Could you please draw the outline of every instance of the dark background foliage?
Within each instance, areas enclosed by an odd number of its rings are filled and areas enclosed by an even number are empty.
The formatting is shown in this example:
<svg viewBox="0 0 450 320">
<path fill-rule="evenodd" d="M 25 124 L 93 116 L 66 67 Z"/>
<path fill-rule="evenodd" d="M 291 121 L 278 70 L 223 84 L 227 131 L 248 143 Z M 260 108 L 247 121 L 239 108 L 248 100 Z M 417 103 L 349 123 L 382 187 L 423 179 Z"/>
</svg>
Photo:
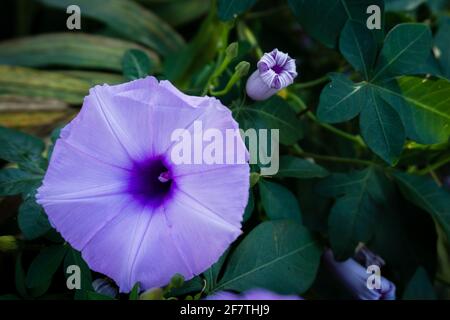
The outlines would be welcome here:
<svg viewBox="0 0 450 320">
<path fill-rule="evenodd" d="M 161 292 L 149 292 L 144 298 L 196 298 L 221 290 L 243 291 L 255 287 L 263 287 L 282 293 L 297 293 L 309 298 L 349 299 L 350 294 L 337 285 L 320 263 L 321 251 L 330 246 L 339 260 L 350 258 L 359 244 L 364 243 L 387 262 L 381 273 L 396 284 L 398 298 L 449 298 L 450 172 L 450 2 L 443 0 L 258 0 L 112 0 L 6 0 L 0 4 L 0 165 L 0 291 L 3 298 L 32 299 L 55 298 L 107 299 L 91 287 L 92 280 L 103 276 L 91 272 L 78 253 L 52 229 L 43 211 L 34 201 L 35 190 L 40 184 L 60 128 L 76 114 L 90 86 L 101 83 L 115 84 L 152 74 L 170 80 L 188 94 L 215 94 L 229 107 L 242 128 L 280 128 L 281 156 L 280 172 L 274 177 L 261 177 L 258 166 L 252 166 L 251 196 L 244 218 L 244 234 L 214 266 L 203 274 L 182 284 L 176 279 Z M 296 59 L 299 76 L 294 84 L 266 102 L 254 103 L 244 96 L 245 77 L 240 77 L 230 90 L 222 92 L 240 61 L 249 61 L 253 71 L 261 54 L 278 48 Z M 65 286 L 65 266 L 76 264 L 82 268 L 82 290 L 70 291 Z M 367 5 L 376 4 L 382 8 L 382 30 L 369 31 L 365 26 Z M 70 3 L 81 6 L 82 30 L 67 31 L 65 9 Z M 238 42 L 238 54 L 225 64 L 226 49 L 231 42 Z M 128 298 L 137 298 L 137 286 Z M 266 263 L 271 267 L 253 272 Z"/>
</svg>

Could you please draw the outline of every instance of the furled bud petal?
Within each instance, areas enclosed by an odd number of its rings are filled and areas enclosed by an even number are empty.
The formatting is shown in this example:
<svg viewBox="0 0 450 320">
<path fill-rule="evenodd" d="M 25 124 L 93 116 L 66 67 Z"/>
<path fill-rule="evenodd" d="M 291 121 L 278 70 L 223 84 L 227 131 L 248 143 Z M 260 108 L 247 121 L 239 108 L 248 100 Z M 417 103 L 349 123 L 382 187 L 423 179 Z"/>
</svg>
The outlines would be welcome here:
<svg viewBox="0 0 450 320">
<path fill-rule="evenodd" d="M 336 278 L 346 287 L 355 298 L 363 300 L 395 300 L 395 292 L 396 288 L 394 284 L 385 278 L 381 276 L 381 284 L 379 289 L 375 288 L 371 289 L 367 286 L 367 279 L 371 275 L 367 273 L 366 269 L 355 260 L 351 258 L 345 261 L 341 262 L 336 261 L 331 250 L 326 250 L 323 256 L 325 265 L 329 271 L 333 273 Z"/>
<path fill-rule="evenodd" d="M 92 286 L 95 292 L 99 293 L 100 294 L 114 298 L 116 297 L 118 293 L 118 289 L 111 284 L 108 280 L 100 278 L 98 278 L 92 282 Z"/>
<path fill-rule="evenodd" d="M 297 75 L 295 61 L 294 59 L 290 58 L 288 54 L 282 52 L 275 48 L 272 52 L 264 54 L 257 64 L 257 69 L 249 78 L 246 85 L 246 89 L 248 96 L 255 100 L 265 100 L 280 90 L 292 84 Z"/>
</svg>

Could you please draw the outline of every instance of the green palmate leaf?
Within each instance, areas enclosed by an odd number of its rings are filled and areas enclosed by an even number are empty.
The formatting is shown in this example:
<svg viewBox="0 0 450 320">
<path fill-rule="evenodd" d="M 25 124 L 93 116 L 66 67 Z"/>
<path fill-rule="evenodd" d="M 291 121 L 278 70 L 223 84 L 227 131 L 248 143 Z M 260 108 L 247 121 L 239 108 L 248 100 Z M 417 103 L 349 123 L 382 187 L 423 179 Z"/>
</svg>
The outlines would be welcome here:
<svg viewBox="0 0 450 320">
<path fill-rule="evenodd" d="M 450 135 L 450 82 L 444 79 L 424 79 L 416 77 L 403 76 L 381 86 L 376 86 L 379 95 L 395 108 L 401 115 L 407 133 L 410 138 L 420 143 L 427 144 L 433 144 L 446 142 Z"/>
<path fill-rule="evenodd" d="M 259 187 L 261 197 L 262 205 L 268 217 L 273 220 L 286 219 L 291 219 L 298 222 L 301 222 L 301 215 L 300 208 L 298 202 L 293 193 L 283 186 L 274 182 L 270 182 L 262 178 L 258 185 Z"/>
<path fill-rule="evenodd" d="M 152 63 L 150 59 L 146 53 L 140 50 L 132 49 L 127 51 L 123 57 L 122 65 L 123 67 L 123 75 L 129 80 L 133 80 L 146 77 L 151 71 L 152 67 Z"/>
<path fill-rule="evenodd" d="M 285 220 L 264 222 L 250 232 L 231 255 L 223 276 L 215 291 L 226 290 L 244 291 L 256 287 L 264 288 L 283 294 L 302 293 L 310 287 L 316 275 L 322 251 L 308 230 L 293 221 Z"/>
<path fill-rule="evenodd" d="M 11 162 L 18 163 L 20 167 L 26 170 L 43 173 L 41 169 L 39 169 L 43 164 L 43 159 L 41 155 L 44 151 L 45 145 L 42 140 L 36 137 L 11 129 L 0 127 L 0 159 L 2 159 Z"/>
<path fill-rule="evenodd" d="M 346 59 L 357 71 L 361 72 L 366 80 L 368 80 L 373 66 L 375 62 L 377 51 L 377 43 L 374 34 L 367 27 L 367 26 L 357 22 L 349 20 L 345 25 L 341 33 L 339 46 L 341 52 Z"/>
<path fill-rule="evenodd" d="M 29 173 L 18 169 L 9 168 L 7 169 L 0 170 L 0 196 L 8 196 L 20 194 L 27 194 L 36 188 L 41 184 L 42 176 Z"/>
<path fill-rule="evenodd" d="M 432 46 L 432 36 L 431 31 L 428 26 L 424 24 L 407 23 L 398 25 L 392 29 L 386 37 L 385 41 L 378 60 L 375 74 L 372 80 L 391 78 L 397 75 L 402 75 L 414 73 L 417 66 L 423 64 L 429 56 Z"/>
<path fill-rule="evenodd" d="M 436 184 L 431 178 L 412 175 L 400 172 L 395 173 L 395 178 L 400 187 L 403 196 L 417 206 L 431 214 L 441 225 L 447 235 L 447 238 L 450 239 L 450 194 L 446 191 L 438 186 Z"/>
<path fill-rule="evenodd" d="M 335 46 L 340 33 L 347 21 L 352 20 L 366 25 L 369 14 L 367 14 L 367 8 L 371 5 L 378 5 L 383 13 L 384 7 L 384 1 L 380 0 L 288 0 L 288 3 L 292 10 L 299 20 L 300 23 L 306 32 L 329 47 Z M 382 30 L 374 32 L 377 34 L 382 34 Z"/>
<path fill-rule="evenodd" d="M 48 289 L 51 283 L 54 274 L 57 270 L 62 262 L 65 255 L 67 251 L 67 247 L 62 245 L 55 245 L 48 247 L 44 248 L 32 262 L 28 271 L 26 279 L 26 284 L 28 288 L 33 289 L 33 296 L 39 296 L 45 293 Z"/>
<path fill-rule="evenodd" d="M 355 84 L 345 76 L 343 74 L 333 73 L 330 76 L 332 82 L 324 88 L 320 96 L 320 100 L 317 112 L 318 120 L 329 123 L 334 123 L 343 122 L 352 119 L 360 113 L 362 107 L 366 104 L 367 98 L 367 89 L 365 85 L 361 84 Z"/>
<path fill-rule="evenodd" d="M 302 137 L 302 127 L 301 123 L 297 118 L 295 113 L 286 101 L 277 96 L 275 96 L 265 101 L 253 105 L 249 107 L 246 106 L 233 109 L 233 115 L 240 125 L 243 130 L 252 129 L 258 130 L 261 129 L 279 129 L 280 141 L 283 144 L 288 145 L 292 145 Z"/>
<path fill-rule="evenodd" d="M 0 64 L 17 65 L 29 67 L 56 66 L 61 66 L 118 71 L 122 70 L 122 58 L 126 51 L 130 49 L 134 49 L 145 50 L 145 52 L 156 65 L 160 62 L 156 54 L 137 45 L 131 42 L 97 35 L 91 35 L 80 33 L 56 33 L 54 34 L 46 34 L 12 40 L 0 43 Z"/>
<path fill-rule="evenodd" d="M 221 20 L 227 21 L 232 19 L 236 16 L 244 12 L 249 9 L 255 4 L 257 0 L 218 0 L 218 15 Z"/>
<path fill-rule="evenodd" d="M 434 42 L 435 48 L 437 48 L 437 60 L 438 60 L 443 73 L 446 78 L 450 79 L 450 17 L 442 17 L 439 25 L 439 29 L 435 37 Z"/>
<path fill-rule="evenodd" d="M 329 235 L 332 249 L 338 259 L 345 259 L 352 256 L 358 243 L 370 240 L 373 235 L 378 213 L 377 203 L 382 203 L 385 201 L 384 190 L 387 183 L 386 178 L 373 167 L 347 174 L 334 174 L 319 183 L 318 190 L 322 194 L 338 198 L 331 210 L 328 222 Z"/>
<path fill-rule="evenodd" d="M 360 116 L 360 128 L 362 137 L 371 150 L 384 160 L 390 164 L 394 163 L 400 154 L 403 148 L 405 140 L 405 132 L 402 121 L 398 112 L 387 103 L 377 94 L 375 90 L 371 88 L 368 95 L 367 105 L 362 110 Z"/>
<path fill-rule="evenodd" d="M 39 237 L 45 234 L 52 228 L 44 211 L 40 205 L 36 203 L 34 195 L 33 195 L 26 198 L 24 202 L 20 205 L 18 216 L 18 223 L 21 231 L 26 239 L 31 240 Z"/>
<path fill-rule="evenodd" d="M 433 285 L 425 269 L 421 267 L 419 267 L 413 276 L 405 289 L 403 293 L 403 300 L 433 300 L 437 298 L 434 290 Z"/>
<path fill-rule="evenodd" d="M 86 263 L 82 257 L 80 252 L 72 248 L 68 248 L 67 253 L 64 259 L 64 273 L 66 277 L 70 276 L 71 274 L 67 272 L 69 266 L 74 265 L 80 267 L 80 290 L 76 289 L 75 295 L 75 299 L 86 299 L 86 291 L 93 291 L 92 284 L 92 276 L 91 271 Z"/>
<path fill-rule="evenodd" d="M 66 10 L 69 5 L 78 5 L 81 10 L 81 15 L 87 17 L 100 21 L 125 38 L 141 43 L 154 49 L 159 53 L 164 55 L 180 49 L 184 43 L 180 35 L 165 22 L 148 10 L 135 2 L 124 0 L 110 0 L 107 5 L 101 1 L 83 0 L 37 0 L 46 5 Z"/>
<path fill-rule="evenodd" d="M 276 177 L 290 177 L 302 179 L 319 178 L 324 177 L 328 175 L 328 171 L 322 167 L 310 161 L 291 156 L 282 156 L 280 159 L 280 166 Z"/>
<path fill-rule="evenodd" d="M 91 73 L 83 75 L 80 71 L 73 75 L 65 74 L 61 72 L 52 72 L 29 69 L 20 67 L 0 66 L 0 95 L 19 95 L 35 97 L 50 98 L 58 99 L 71 104 L 81 104 L 84 98 L 88 93 L 89 89 L 95 84 L 109 83 L 110 79 L 116 81 L 118 77 L 104 77 L 99 73 L 94 73 L 97 77 L 96 82 L 84 79 L 87 75 L 92 75 Z"/>
</svg>

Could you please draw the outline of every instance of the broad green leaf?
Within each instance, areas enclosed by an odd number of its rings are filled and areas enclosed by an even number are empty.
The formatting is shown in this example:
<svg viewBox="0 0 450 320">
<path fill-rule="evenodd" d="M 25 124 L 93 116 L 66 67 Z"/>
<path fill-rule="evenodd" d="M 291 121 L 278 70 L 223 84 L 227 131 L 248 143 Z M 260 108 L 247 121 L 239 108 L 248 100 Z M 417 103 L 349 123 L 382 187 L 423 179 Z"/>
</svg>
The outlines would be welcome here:
<svg viewBox="0 0 450 320">
<path fill-rule="evenodd" d="M 328 175 L 328 171 L 322 167 L 316 164 L 311 161 L 302 159 L 292 156 L 286 156 L 280 157 L 280 165 L 279 170 L 276 176 L 279 177 L 289 177 L 302 179 L 319 178 L 324 177 Z"/>
<path fill-rule="evenodd" d="M 233 116 L 238 122 L 242 130 L 253 129 L 257 130 L 261 129 L 279 129 L 280 143 L 287 145 L 291 145 L 298 141 L 302 136 L 302 127 L 301 123 L 297 118 L 295 113 L 286 101 L 277 96 L 275 96 L 263 102 L 257 103 L 249 107 L 248 106 L 238 107 L 233 110 Z"/>
<path fill-rule="evenodd" d="M 446 142 L 450 136 L 450 81 L 443 79 L 424 79 L 416 77 L 403 76 L 381 86 L 376 86 L 379 95 L 395 108 L 400 114 L 409 137 L 420 143 L 427 144 L 434 144 Z"/>
<path fill-rule="evenodd" d="M 0 170 L 0 196 L 8 196 L 20 194 L 26 194 L 36 188 L 41 184 L 42 176 L 32 174 L 18 169 L 10 168 Z"/>
<path fill-rule="evenodd" d="M 342 74 L 337 73 L 330 74 L 331 81 L 321 92 L 319 105 L 317 111 L 317 116 L 320 121 L 331 123 L 343 122 L 351 119 L 358 115 L 366 103 L 367 99 L 367 87 L 363 84 L 356 84 L 354 83 Z"/>
<path fill-rule="evenodd" d="M 41 155 L 43 153 L 45 146 L 44 142 L 38 138 L 9 128 L 0 127 L 0 159 L 19 164 L 20 167 L 26 170 L 36 172 L 42 173 L 42 170 L 38 169 L 43 165 L 43 159 Z"/>
<path fill-rule="evenodd" d="M 377 63 L 376 71 L 372 81 L 379 79 L 393 78 L 393 76 L 409 74 L 413 72 L 417 66 L 423 64 L 429 56 L 432 46 L 432 36 L 430 28 L 426 24 L 406 23 L 395 26 L 387 35 Z"/>
<path fill-rule="evenodd" d="M 152 67 L 152 63 L 150 59 L 146 53 L 140 50 L 132 49 L 127 51 L 123 57 L 122 63 L 124 76 L 129 80 L 133 80 L 146 77 L 151 71 Z"/>
<path fill-rule="evenodd" d="M 267 179 L 261 179 L 258 185 L 259 187 L 261 197 L 262 205 L 268 217 L 273 220 L 287 219 L 291 219 L 298 222 L 301 222 L 301 214 L 298 202 L 294 194 L 288 189 L 277 183 L 267 181 Z"/>
<path fill-rule="evenodd" d="M 76 289 L 75 294 L 75 299 L 82 299 L 86 298 L 85 291 L 93 290 L 92 285 L 92 276 L 91 271 L 86 263 L 82 257 L 80 252 L 70 247 L 67 249 L 67 253 L 64 259 L 64 273 L 66 278 L 71 275 L 67 273 L 67 268 L 71 265 L 77 265 L 80 269 L 80 275 L 81 277 L 80 282 L 81 286 L 80 290 Z"/>
<path fill-rule="evenodd" d="M 243 221 L 244 223 L 249 220 L 252 215 L 254 208 L 255 205 L 254 201 L 254 197 L 252 189 L 250 189 L 249 194 L 249 199 L 246 207 L 244 213 L 243 217 Z"/>
<path fill-rule="evenodd" d="M 206 281 L 206 292 L 208 293 L 212 291 L 213 291 L 216 286 L 219 279 L 219 276 L 227 258 L 230 250 L 228 248 L 222 255 L 217 262 L 213 264 L 210 268 L 203 273 L 203 275 Z"/>
<path fill-rule="evenodd" d="M 348 20 L 356 21 L 365 25 L 368 17 L 367 8 L 371 5 L 378 5 L 383 13 L 384 7 L 384 1 L 380 0 L 288 0 L 288 4 L 306 32 L 329 47 L 334 47 L 336 44 L 341 31 Z M 376 30 L 376 34 L 382 34 L 382 30 Z"/>
<path fill-rule="evenodd" d="M 374 168 L 367 168 L 367 169 L 346 174 L 334 174 L 320 182 L 318 186 L 318 191 L 325 195 L 333 196 L 337 199 L 331 210 L 328 221 L 329 235 L 332 249 L 338 259 L 345 259 L 352 256 L 356 247 L 359 242 L 366 242 L 372 238 L 376 222 L 378 212 L 377 203 L 382 203 L 385 201 L 384 192 L 387 183 L 385 177 Z"/>
<path fill-rule="evenodd" d="M 88 17 L 102 22 L 110 28 L 125 38 L 138 42 L 156 50 L 159 53 L 164 55 L 178 50 L 183 46 L 184 42 L 180 35 L 171 27 L 167 23 L 160 19 L 150 11 L 133 1 L 121 0 L 110 0 L 106 6 L 103 1 L 81 0 L 37 0 L 45 5 L 65 10 L 70 5 L 79 5 L 82 17 Z"/>
<path fill-rule="evenodd" d="M 206 14 L 211 10 L 212 10 L 211 5 L 212 1 L 208 0 L 192 0 L 188 1 L 182 0 L 159 1 L 147 0 L 137 0 L 147 6 L 156 14 L 171 25 L 175 27 L 181 26 L 191 22 L 197 19 Z M 184 14 L 180 14 L 181 11 Z"/>
<path fill-rule="evenodd" d="M 46 34 L 0 42 L 0 64 L 17 65 L 28 67 L 62 66 L 66 67 L 120 71 L 122 70 L 122 58 L 126 51 L 130 49 L 134 49 L 145 50 L 145 52 L 156 65 L 160 62 L 156 54 L 137 45 L 131 42 L 97 35 L 92 35 L 80 33 L 56 33 L 52 34 Z"/>
<path fill-rule="evenodd" d="M 309 231 L 295 222 L 286 220 L 264 222 L 259 225 L 248 234 L 231 255 L 224 274 L 215 291 L 228 290 L 245 291 L 256 287 L 263 288 L 284 294 L 301 294 L 309 288 L 314 280 L 320 261 L 321 249 Z"/>
<path fill-rule="evenodd" d="M 19 252 L 16 259 L 15 268 L 15 279 L 14 277 L 15 283 L 15 287 L 17 291 L 21 297 L 25 298 L 29 297 L 26 285 L 26 277 L 25 272 L 23 268 L 22 261 L 22 252 Z"/>
<path fill-rule="evenodd" d="M 197 294 L 203 290 L 205 284 L 204 283 L 204 279 L 199 276 L 197 276 L 185 282 L 179 287 L 177 288 L 172 288 L 169 292 L 165 294 L 165 297 L 173 297 L 184 296 L 188 294 Z"/>
<path fill-rule="evenodd" d="M 26 198 L 24 202 L 20 205 L 18 216 L 18 221 L 19 227 L 23 234 L 26 239 L 30 240 L 35 239 L 45 234 L 52 228 L 44 211 L 40 205 L 36 203 L 34 195 Z"/>
<path fill-rule="evenodd" d="M 32 262 L 29 268 L 26 279 L 26 284 L 28 288 L 36 290 L 33 294 L 35 296 L 39 296 L 45 293 L 48 289 L 51 283 L 54 274 L 57 270 L 61 264 L 67 251 L 67 247 L 62 245 L 52 245 L 54 246 L 45 247 Z"/>
<path fill-rule="evenodd" d="M 421 267 L 419 267 L 405 289 L 403 293 L 403 300 L 434 300 L 437 298 L 434 290 L 433 285 L 425 269 Z"/>
<path fill-rule="evenodd" d="M 415 9 L 420 5 L 428 1 L 426 0 L 387 0 L 386 3 L 386 11 L 411 11 Z"/>
<path fill-rule="evenodd" d="M 385 260 L 386 264 L 393 272 L 388 276 L 389 280 L 393 281 L 398 288 L 406 286 L 419 266 L 425 267 L 430 274 L 435 273 L 437 256 L 436 249 L 436 237 L 435 224 L 431 218 L 420 209 L 407 202 L 397 193 L 397 189 L 393 187 L 393 192 L 389 202 L 385 201 L 380 208 L 375 226 L 375 233 L 372 240 L 368 244 L 370 249 Z"/>
<path fill-rule="evenodd" d="M 349 20 L 345 25 L 342 31 L 339 44 L 341 52 L 346 59 L 357 71 L 361 72 L 365 79 L 368 80 L 374 64 L 377 53 L 377 43 L 373 33 L 369 30 L 365 24 Z"/>
<path fill-rule="evenodd" d="M 79 75 L 67 75 L 60 72 L 56 72 L 36 70 L 20 67 L 4 66 L 0 66 L 0 95 L 19 95 L 46 98 L 51 98 L 61 100 L 70 104 L 81 104 L 84 98 L 88 93 L 89 89 L 93 86 L 92 82 L 85 79 L 81 79 Z M 101 81 L 102 84 L 108 81 Z"/>
<path fill-rule="evenodd" d="M 362 109 L 360 116 L 360 128 L 362 137 L 370 149 L 389 164 L 393 164 L 401 153 L 405 142 L 405 132 L 402 121 L 398 112 L 381 98 L 377 94 L 373 88 L 369 89 L 367 104 Z"/>
<path fill-rule="evenodd" d="M 431 178 L 420 176 L 412 175 L 400 172 L 396 172 L 395 177 L 405 198 L 417 206 L 431 214 L 441 225 L 447 235 L 447 238 L 450 239 L 450 194 L 445 190 L 437 185 Z"/>
<path fill-rule="evenodd" d="M 434 40 L 434 44 L 436 49 L 437 59 L 445 76 L 450 80 L 450 17 L 445 16 L 441 18 L 439 28 Z"/>
<path fill-rule="evenodd" d="M 232 19 L 236 16 L 244 12 L 249 9 L 255 4 L 257 0 L 218 0 L 218 15 L 221 20 L 227 21 Z"/>
</svg>

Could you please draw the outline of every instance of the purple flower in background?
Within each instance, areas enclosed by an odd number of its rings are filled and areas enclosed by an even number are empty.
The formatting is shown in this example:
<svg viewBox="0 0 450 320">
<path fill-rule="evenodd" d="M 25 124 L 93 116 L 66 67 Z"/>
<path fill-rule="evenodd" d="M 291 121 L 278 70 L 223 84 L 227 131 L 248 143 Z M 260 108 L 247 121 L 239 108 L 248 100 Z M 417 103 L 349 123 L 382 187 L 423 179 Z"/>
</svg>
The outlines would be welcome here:
<svg viewBox="0 0 450 320">
<path fill-rule="evenodd" d="M 381 277 L 380 289 L 369 289 L 367 286 L 367 280 L 370 275 L 362 265 L 352 258 L 339 263 L 334 257 L 332 251 L 328 249 L 324 253 L 323 258 L 326 266 L 329 271 L 333 273 L 336 278 L 345 286 L 356 299 L 367 300 L 395 300 L 395 292 L 396 288 L 394 284 L 385 278 Z"/>
<path fill-rule="evenodd" d="M 263 289 L 254 289 L 238 294 L 225 291 L 221 291 L 206 298 L 209 300 L 303 300 L 299 296 L 291 295 L 282 295 Z"/>
<path fill-rule="evenodd" d="M 241 221 L 248 197 L 249 183 L 249 164 L 174 164 L 171 160 L 171 150 L 174 145 L 170 135 L 177 129 L 184 128 L 191 133 L 194 122 L 200 121 L 205 129 L 212 128 L 223 133 L 227 129 L 237 129 L 238 125 L 233 119 L 230 111 L 215 98 L 187 96 L 165 81 L 158 82 L 153 76 L 138 80 L 115 86 L 97 86 L 91 89 L 78 116 L 61 131 L 61 135 L 55 146 L 48 170 L 37 195 L 38 203 L 43 206 L 52 224 L 73 247 L 80 251 L 91 269 L 104 274 L 115 280 L 122 292 L 129 292 L 135 283 L 140 282 L 142 289 L 165 286 L 174 274 L 178 273 L 189 279 L 209 268 L 241 233 Z M 246 148 L 239 139 L 237 148 Z"/>
<path fill-rule="evenodd" d="M 292 84 L 297 75 L 295 61 L 294 59 L 290 58 L 288 54 L 282 52 L 275 48 L 272 52 L 264 54 L 257 64 L 257 69 L 249 78 L 246 85 L 246 93 L 254 100 L 264 100 L 275 94 L 280 90 Z"/>
</svg>

